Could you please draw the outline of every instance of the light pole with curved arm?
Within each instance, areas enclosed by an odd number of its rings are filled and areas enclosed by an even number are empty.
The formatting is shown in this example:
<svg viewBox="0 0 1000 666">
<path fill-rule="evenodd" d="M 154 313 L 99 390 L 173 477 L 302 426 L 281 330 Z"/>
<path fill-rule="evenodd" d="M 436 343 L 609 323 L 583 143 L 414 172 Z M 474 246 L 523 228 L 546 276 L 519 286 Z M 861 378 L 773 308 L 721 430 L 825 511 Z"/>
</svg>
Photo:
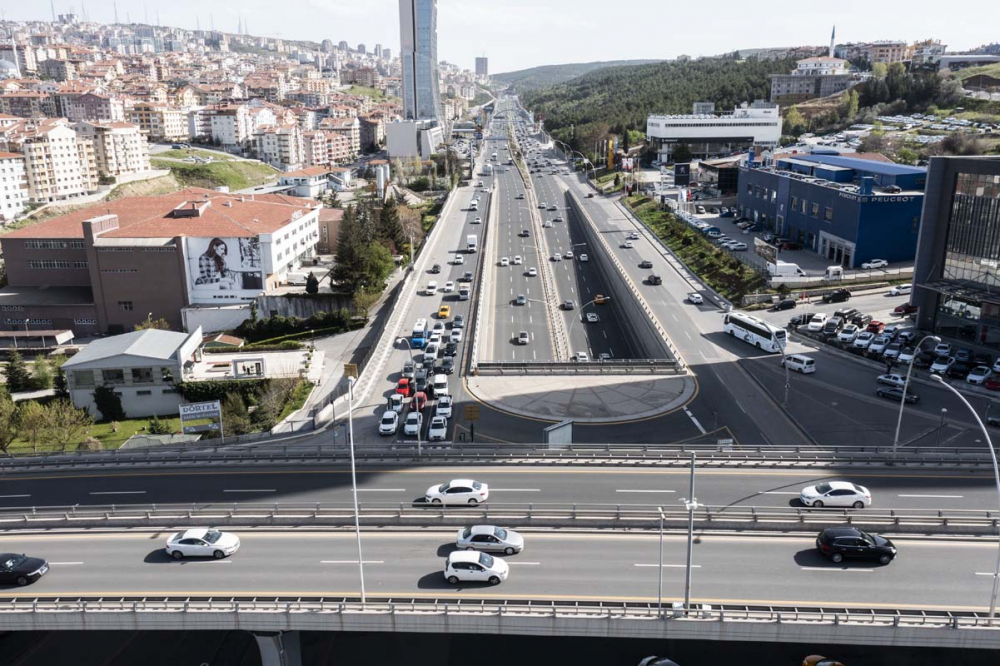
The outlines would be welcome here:
<svg viewBox="0 0 1000 666">
<path fill-rule="evenodd" d="M 587 307 L 596 303 L 596 298 L 580 306 L 580 317 L 575 319 L 568 329 L 567 336 L 571 343 L 572 338 L 571 335 L 575 325 L 579 322 L 584 318 L 583 310 Z M 604 301 L 611 301 L 611 296 L 603 296 Z"/>
<path fill-rule="evenodd" d="M 976 411 L 963 395 L 940 376 L 941 375 L 931 375 L 932 379 L 937 381 L 940 385 L 949 390 L 966 406 L 975 419 L 986 441 L 991 459 L 998 496 L 1000 502 L 1000 469 L 995 451 L 988 431 L 980 417 Z M 993 579 L 992 593 L 989 614 L 991 621 L 995 616 L 998 592 L 998 586 L 1000 586 L 1000 539 L 998 539 L 998 550 Z"/>
<path fill-rule="evenodd" d="M 906 395 L 911 375 L 914 362 L 920 350 L 923 343 L 928 339 L 933 340 L 937 343 L 941 343 L 941 337 L 931 334 L 923 337 L 913 348 L 913 354 L 910 360 L 905 381 L 904 380 L 903 394 L 900 401 L 900 406 L 895 434 L 892 449 L 892 459 L 895 459 L 899 441 L 903 411 L 906 400 Z"/>
</svg>

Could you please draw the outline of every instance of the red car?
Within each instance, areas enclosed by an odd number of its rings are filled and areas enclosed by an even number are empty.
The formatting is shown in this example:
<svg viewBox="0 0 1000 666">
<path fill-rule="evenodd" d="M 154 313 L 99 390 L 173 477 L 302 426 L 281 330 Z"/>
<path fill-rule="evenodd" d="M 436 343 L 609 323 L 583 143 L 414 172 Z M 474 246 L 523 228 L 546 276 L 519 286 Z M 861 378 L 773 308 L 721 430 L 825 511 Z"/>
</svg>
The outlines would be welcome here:
<svg viewBox="0 0 1000 666">
<path fill-rule="evenodd" d="M 418 391 L 413 397 L 411 405 L 411 410 L 422 411 L 426 407 L 427 401 L 427 395 L 422 391 Z"/>
<path fill-rule="evenodd" d="M 413 394 L 413 389 L 410 378 L 401 378 L 398 382 L 395 392 L 397 394 L 399 394 L 405 397 L 409 397 Z"/>
<path fill-rule="evenodd" d="M 915 313 L 918 311 L 918 307 L 910 303 L 906 303 L 898 306 L 892 312 L 897 315 L 902 316 Z"/>
<path fill-rule="evenodd" d="M 995 376 L 986 380 L 982 385 L 986 388 L 990 390 L 996 391 L 1000 391 L 1000 377 Z"/>
<path fill-rule="evenodd" d="M 865 330 L 873 333 L 878 334 L 882 332 L 885 326 L 883 322 L 875 320 L 872 320 L 868 325 Z"/>
</svg>

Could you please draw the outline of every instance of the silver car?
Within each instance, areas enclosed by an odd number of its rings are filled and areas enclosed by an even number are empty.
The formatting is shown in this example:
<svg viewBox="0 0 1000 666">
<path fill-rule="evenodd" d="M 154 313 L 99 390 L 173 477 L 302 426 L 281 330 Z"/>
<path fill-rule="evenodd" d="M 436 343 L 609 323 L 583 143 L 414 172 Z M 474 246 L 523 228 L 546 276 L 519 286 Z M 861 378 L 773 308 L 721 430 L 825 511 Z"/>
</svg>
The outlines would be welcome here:
<svg viewBox="0 0 1000 666">
<path fill-rule="evenodd" d="M 524 539 L 519 533 L 496 526 L 486 525 L 477 525 L 460 529 L 457 534 L 456 545 L 459 549 L 503 552 L 507 555 L 512 555 L 521 551 L 524 546 Z"/>
</svg>

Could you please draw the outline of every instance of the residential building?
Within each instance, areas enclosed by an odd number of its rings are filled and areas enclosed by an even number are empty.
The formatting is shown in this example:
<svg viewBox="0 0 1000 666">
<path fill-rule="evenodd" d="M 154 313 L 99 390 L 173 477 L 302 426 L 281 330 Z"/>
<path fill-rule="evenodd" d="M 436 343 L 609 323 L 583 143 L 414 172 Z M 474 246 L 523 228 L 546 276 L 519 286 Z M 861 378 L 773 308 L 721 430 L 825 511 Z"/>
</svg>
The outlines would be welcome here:
<svg viewBox="0 0 1000 666">
<path fill-rule="evenodd" d="M 301 168 L 303 163 L 303 145 L 302 134 L 297 124 L 291 123 L 279 125 L 269 125 L 258 128 L 253 135 L 253 149 L 259 160 L 269 164 L 282 171 L 293 171 Z"/>
<path fill-rule="evenodd" d="M 732 154 L 756 146 L 769 149 L 777 146 L 780 142 L 782 122 L 777 105 L 757 102 L 749 106 L 745 104 L 728 114 L 654 115 L 650 115 L 647 120 L 647 140 L 657 151 L 659 161 L 672 162 L 673 152 L 679 144 L 687 144 L 695 158 L 708 158 Z"/>
<path fill-rule="evenodd" d="M 28 90 L 0 94 L 0 113 L 26 118 L 43 118 L 55 116 L 56 111 L 53 99 L 46 93 Z"/>
<path fill-rule="evenodd" d="M 907 59 L 908 51 L 908 44 L 904 41 L 897 41 L 888 40 L 884 41 L 878 41 L 868 45 L 868 59 L 872 64 L 881 63 L 889 64 L 897 62 L 902 62 Z"/>
<path fill-rule="evenodd" d="M 303 132 L 303 160 L 306 165 L 310 166 L 344 164 L 352 159 L 351 141 L 348 137 L 333 131 L 319 130 Z"/>
<path fill-rule="evenodd" d="M 147 329 L 94 340 L 63 364 L 69 394 L 75 406 L 86 410 L 97 419 L 100 414 L 94 399 L 94 391 L 99 386 L 110 386 L 121 400 L 121 405 L 128 418 L 141 418 L 155 416 L 172 416 L 178 413 L 182 398 L 176 386 L 186 379 L 186 370 L 196 361 L 196 352 L 203 338 L 201 329 L 188 333 Z"/>
<path fill-rule="evenodd" d="M 317 247 L 317 252 L 321 254 L 333 254 L 336 252 L 340 229 L 340 225 L 344 216 L 344 209 L 328 208 L 325 207 L 320 209 L 318 221 L 319 229 L 319 239 Z"/>
<path fill-rule="evenodd" d="M 23 153 L 25 160 L 25 170 L 29 200 L 38 204 L 64 200 L 89 193 L 97 188 L 97 172 L 92 142 L 83 139 L 62 119 L 45 119 L 38 121 L 26 121 L 16 136 L 12 137 L 9 145 L 16 146 Z"/>
<path fill-rule="evenodd" d="M 168 105 L 151 102 L 140 102 L 133 105 L 129 112 L 129 121 L 138 125 L 150 140 L 163 142 L 186 141 L 189 137 L 187 116 L 182 110 Z"/>
<path fill-rule="evenodd" d="M 403 119 L 412 120 L 437 119 L 440 107 L 440 95 L 437 50 L 437 0 L 399 0 L 400 28 L 400 52 L 403 87 Z"/>
<path fill-rule="evenodd" d="M 1000 194 L 1000 157 L 932 157 L 928 169 L 927 195 L 924 200 L 914 271 L 912 303 L 919 307 L 917 327 L 945 337 L 998 350 L 1000 346 Z"/>
<path fill-rule="evenodd" d="M 250 140 L 252 133 L 252 124 L 249 107 L 245 104 L 232 104 L 213 107 L 210 115 L 211 133 L 211 139 L 224 147 L 245 147 Z"/>
<path fill-rule="evenodd" d="M 286 280 L 287 273 L 314 255 L 319 236 L 317 222 L 319 206 L 316 202 L 282 195 L 236 196 L 203 189 L 191 188 L 163 196 L 131 197 L 102 203 L 19 229 L 0 237 L 0 246 L 7 268 L 8 286 L 0 290 L 0 311 L 40 327 L 73 330 L 78 336 L 129 331 L 149 317 L 166 319 L 174 330 L 193 329 L 220 306 L 234 306 L 241 315 L 223 327 L 230 328 L 250 316 L 250 301 Z M 219 330 L 206 324 L 206 330 Z"/>
<path fill-rule="evenodd" d="M 824 97 L 843 92 L 859 80 L 849 73 L 849 63 L 843 59 L 826 56 L 819 56 L 798 61 L 796 70 L 789 74 L 779 74 L 771 75 L 771 85 L 770 100 L 781 105 L 789 105 L 810 99 Z"/>
<path fill-rule="evenodd" d="M 18 217 L 24 210 L 28 202 L 24 155 L 6 152 L 0 152 L 0 222 L 9 223 Z"/>
<path fill-rule="evenodd" d="M 349 140 L 352 159 L 360 153 L 361 149 L 361 125 L 358 117 L 349 117 L 351 118 L 330 119 L 326 119 L 320 123 L 320 128 L 324 130 L 331 131 L 345 137 Z"/>
<path fill-rule="evenodd" d="M 111 122 L 101 123 L 85 121 L 76 124 L 75 128 L 79 136 L 93 142 L 95 165 L 99 174 L 105 177 L 115 177 L 148 171 L 150 167 L 147 140 L 138 125 L 124 122 Z"/>
<path fill-rule="evenodd" d="M 935 68 L 940 64 L 941 57 L 945 54 L 947 47 L 938 40 L 932 40 L 928 39 L 914 44 L 910 48 L 910 53 L 909 57 L 912 66 L 920 67 Z"/>
<path fill-rule="evenodd" d="M 125 122 L 125 105 L 123 99 L 107 95 L 90 92 L 75 96 L 69 103 L 66 116 L 69 121 Z"/>
<path fill-rule="evenodd" d="M 385 127 L 386 123 L 382 114 L 375 112 L 359 117 L 360 128 L 359 139 L 359 143 L 362 150 L 369 151 L 375 151 L 385 142 Z"/>
<path fill-rule="evenodd" d="M 764 228 L 828 259 L 831 265 L 857 267 L 869 259 L 880 258 L 890 261 L 908 261 L 914 258 L 927 175 L 925 169 L 853 157 L 815 154 L 776 157 L 772 166 L 740 166 L 737 202 L 738 215 L 761 223 Z"/>
<path fill-rule="evenodd" d="M 279 180 L 279 185 L 292 188 L 288 192 L 293 196 L 312 199 L 318 198 L 329 186 L 329 168 L 322 166 L 315 166 L 282 174 Z"/>
</svg>

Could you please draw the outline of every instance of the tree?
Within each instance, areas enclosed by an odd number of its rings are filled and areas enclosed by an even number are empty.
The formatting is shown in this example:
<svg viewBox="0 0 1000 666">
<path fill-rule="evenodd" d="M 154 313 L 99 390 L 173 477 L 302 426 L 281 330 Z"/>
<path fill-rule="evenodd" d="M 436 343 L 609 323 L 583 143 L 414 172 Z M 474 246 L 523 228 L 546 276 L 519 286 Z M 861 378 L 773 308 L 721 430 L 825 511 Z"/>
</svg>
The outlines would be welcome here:
<svg viewBox="0 0 1000 666">
<path fill-rule="evenodd" d="M 785 116 L 784 123 L 784 134 L 792 136 L 797 136 L 806 130 L 807 126 L 807 122 L 795 105 L 788 109 Z"/>
<path fill-rule="evenodd" d="M 145 321 L 135 325 L 134 330 L 144 330 L 148 329 L 165 330 L 170 330 L 170 323 L 164 318 L 153 319 L 151 313 L 150 313 Z"/>
<path fill-rule="evenodd" d="M 37 402 L 32 400 L 23 402 L 18 406 L 17 417 L 21 435 L 32 447 L 33 451 L 37 452 L 39 444 L 42 438 L 42 434 L 45 427 L 47 418 L 44 408 Z"/>
<path fill-rule="evenodd" d="M 152 435 L 166 435 L 171 434 L 171 430 L 167 424 L 160 420 L 158 416 L 154 415 L 149 421 L 147 427 L 147 432 Z"/>
<path fill-rule="evenodd" d="M 93 393 L 95 405 L 100 414 L 103 421 L 110 422 L 125 420 L 127 418 L 123 408 L 120 395 L 115 392 L 111 386 L 97 386 Z"/>
<path fill-rule="evenodd" d="M 34 360 L 34 374 L 32 382 L 33 388 L 37 390 L 46 390 L 53 388 L 53 376 L 54 374 L 52 366 L 48 358 L 43 354 L 37 354 Z"/>
<path fill-rule="evenodd" d="M 390 251 L 399 252 L 406 241 L 401 222 L 397 204 L 393 200 L 389 200 L 383 205 L 379 211 L 377 235 L 380 240 L 389 247 Z"/>
<path fill-rule="evenodd" d="M 692 157 L 692 153 L 689 146 L 684 143 L 679 143 L 673 152 L 673 159 L 674 163 L 687 163 L 691 161 Z"/>
<path fill-rule="evenodd" d="M 859 113 L 860 97 L 856 90 L 851 90 L 849 94 L 846 116 L 847 119 L 852 119 Z"/>
<path fill-rule="evenodd" d="M 17 350 L 10 351 L 6 372 L 7 385 L 8 389 L 11 393 L 15 393 L 30 390 L 32 379 L 31 375 L 22 356 Z"/>
<path fill-rule="evenodd" d="M 395 265 L 391 254 L 384 246 L 377 244 L 371 244 L 364 247 L 359 254 L 359 258 L 363 277 L 363 286 L 368 290 L 374 290 L 381 291 L 384 287 L 387 279 L 394 269 Z"/>
<path fill-rule="evenodd" d="M 69 397 L 67 382 L 65 372 L 61 366 L 67 361 L 65 354 L 58 354 L 50 358 L 55 369 L 55 376 L 53 382 L 56 397 Z"/>
<path fill-rule="evenodd" d="M 231 394 L 223 401 L 222 416 L 222 423 L 225 433 L 238 436 L 250 433 L 253 430 L 249 413 L 243 398 L 237 394 Z"/>
<path fill-rule="evenodd" d="M 20 433 L 18 410 L 10 395 L 5 389 L 0 392 L 0 449 L 6 454 L 10 446 Z"/>
<path fill-rule="evenodd" d="M 42 440 L 64 452 L 71 445 L 79 444 L 87 433 L 88 428 L 93 425 L 93 420 L 88 413 L 75 407 L 69 400 L 61 399 L 52 402 L 44 407 L 46 423 L 42 433 Z"/>
<path fill-rule="evenodd" d="M 319 281 L 316 277 L 314 273 L 310 272 L 307 277 L 305 288 L 306 293 L 311 294 L 317 294 L 319 291 Z"/>
</svg>

